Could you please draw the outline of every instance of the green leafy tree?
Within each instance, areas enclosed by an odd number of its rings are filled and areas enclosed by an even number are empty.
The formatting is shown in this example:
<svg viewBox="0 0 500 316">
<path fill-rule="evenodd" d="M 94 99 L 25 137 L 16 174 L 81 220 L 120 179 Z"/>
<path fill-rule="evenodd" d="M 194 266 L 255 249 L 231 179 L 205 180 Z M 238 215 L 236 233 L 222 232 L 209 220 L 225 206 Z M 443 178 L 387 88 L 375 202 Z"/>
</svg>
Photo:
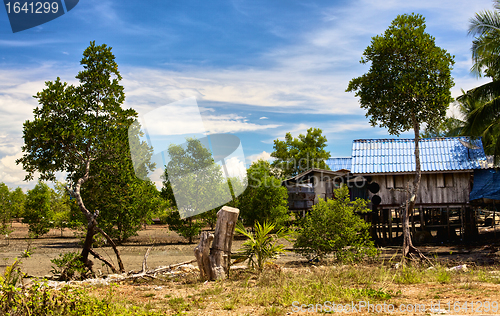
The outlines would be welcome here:
<svg viewBox="0 0 500 316">
<path fill-rule="evenodd" d="M 360 98 L 361 107 L 365 109 L 372 125 L 387 128 L 390 134 L 397 135 L 412 128 L 415 136 L 414 140 L 416 165 L 415 175 L 411 187 L 407 189 L 407 200 L 402 213 L 403 234 L 404 238 L 403 247 L 404 256 L 412 256 L 416 253 L 423 259 L 421 252 L 413 246 L 410 236 L 408 216 L 408 210 L 413 209 L 419 189 L 421 174 L 419 151 L 420 124 L 425 123 L 434 125 L 443 118 L 449 105 L 452 100 L 450 90 L 454 84 L 451 75 L 451 70 L 454 63 L 452 56 L 443 49 L 437 46 L 433 37 L 425 32 L 425 19 L 420 15 L 404 15 L 397 16 L 383 35 L 373 37 L 371 44 L 365 49 L 361 63 L 365 64 L 371 63 L 369 72 L 350 81 L 347 90 L 356 92 L 356 96 Z"/>
<path fill-rule="evenodd" d="M 116 160 L 120 161 L 120 146 L 127 129 L 137 115 L 134 110 L 121 108 L 125 98 L 123 87 L 118 83 L 122 79 L 110 47 L 93 43 L 84 51 L 81 63 L 83 69 L 76 77 L 79 81 L 79 86 L 69 85 L 58 78 L 54 81 L 46 81 L 46 88 L 36 95 L 40 106 L 34 109 L 34 120 L 24 122 L 23 136 L 24 140 L 23 157 L 17 160 L 28 173 L 26 180 L 32 179 L 35 172 L 40 172 L 40 179 L 55 181 L 55 172 L 66 172 L 67 176 L 68 190 L 75 199 L 80 210 L 86 220 L 87 232 L 81 255 L 82 261 L 90 267 L 89 255 L 95 233 L 100 233 L 107 238 L 113 246 L 114 242 L 98 225 L 98 216 L 103 209 L 88 209 L 82 196 L 82 188 L 111 171 L 116 170 Z M 114 247 L 121 271 L 124 271 L 119 254 Z"/>
<path fill-rule="evenodd" d="M 167 215 L 166 221 L 169 228 L 177 233 L 181 236 L 187 239 L 190 244 L 193 243 L 193 238 L 197 236 L 201 233 L 201 230 L 205 225 L 204 221 L 200 217 L 202 216 L 189 217 L 182 220 L 178 210 L 174 209 Z"/>
<path fill-rule="evenodd" d="M 53 199 L 55 192 L 46 184 L 40 181 L 39 181 L 35 187 L 27 192 L 25 210 L 25 215 L 22 222 L 29 224 L 29 232 L 37 238 L 48 233 L 53 226 L 53 219 L 54 213 L 53 208 Z"/>
<path fill-rule="evenodd" d="M 324 258 L 327 254 L 332 254 L 339 260 L 355 261 L 367 256 L 375 256 L 377 252 L 369 233 L 370 224 L 366 222 L 356 214 L 370 212 L 366 200 L 360 199 L 351 202 L 347 186 L 343 186 L 335 191 L 335 199 L 320 200 L 304 218 L 300 228 L 294 246 L 299 253 L 317 258 Z"/>
<path fill-rule="evenodd" d="M 11 192 L 10 197 L 10 202 L 12 214 L 13 217 L 18 219 L 24 216 L 24 207 L 25 203 L 26 195 L 20 187 L 18 187 L 13 191 Z"/>
<path fill-rule="evenodd" d="M 420 134 L 421 138 L 447 137 L 458 136 L 461 129 L 463 125 L 463 121 L 454 117 L 446 117 L 440 122 L 433 126 L 427 125 L 423 133 Z"/>
<path fill-rule="evenodd" d="M 263 270 L 265 263 L 274 258 L 278 255 L 285 252 L 285 246 L 281 243 L 279 243 L 279 239 L 289 239 L 290 233 L 284 228 L 279 229 L 275 234 L 271 234 L 277 227 L 273 224 L 266 222 L 262 224 L 256 222 L 254 226 L 254 234 L 247 231 L 241 222 L 238 222 L 235 231 L 248 238 L 242 245 L 242 249 L 235 257 L 236 259 L 241 258 L 244 260 L 248 260 L 248 265 L 261 271 Z"/>
<path fill-rule="evenodd" d="M 10 190 L 9 190 L 8 186 L 3 183 L 0 183 L 0 235 L 9 235 L 12 230 L 10 228 L 11 219 L 13 214 L 10 202 L 11 196 Z"/>
<path fill-rule="evenodd" d="M 203 213 L 207 206 L 220 207 L 217 202 L 221 196 L 227 195 L 225 200 L 230 200 L 230 196 L 228 182 L 223 176 L 221 168 L 218 164 L 215 164 L 211 153 L 199 140 L 192 138 L 188 138 L 185 145 L 177 145 L 173 144 L 169 146 L 168 151 L 170 159 L 164 174 L 165 181 L 163 182 L 162 195 L 172 205 L 173 209 L 167 218 L 167 223 L 170 228 L 189 240 L 192 244 L 193 238 L 201 233 L 201 228 L 206 224 L 214 223 L 214 219 L 215 209 Z M 182 200 L 178 201 L 174 195 L 174 189 L 183 194 L 176 196 Z"/>
<path fill-rule="evenodd" d="M 316 168 L 330 170 L 324 161 L 330 157 L 330 153 L 325 150 L 327 141 L 326 137 L 322 135 L 322 130 L 318 128 L 309 128 L 306 135 L 300 134 L 297 138 L 293 138 L 291 133 L 286 133 L 284 142 L 278 139 L 274 140 L 274 150 L 270 156 L 276 158 L 272 164 L 280 173 L 281 177 L 290 177 L 299 174 L 312 168 Z"/>
<path fill-rule="evenodd" d="M 150 223 L 153 213 L 164 207 L 165 203 L 157 189 L 150 180 L 144 181 L 139 179 L 136 175 L 130 155 L 130 149 L 127 139 L 127 129 L 119 129 L 120 136 L 115 144 L 115 159 L 104 167 L 108 172 L 99 174 L 102 168 L 95 168 L 93 173 L 97 173 L 94 181 L 87 183 L 81 197 L 86 201 L 87 208 L 103 210 L 99 216 L 99 226 L 112 238 L 121 243 L 137 233 L 145 223 Z M 134 134 L 129 136 L 138 139 L 138 134 Z M 148 147 L 143 142 L 142 147 Z"/>
<path fill-rule="evenodd" d="M 66 189 L 66 184 L 59 182 L 57 182 L 55 186 L 55 190 L 53 193 L 51 204 L 51 207 L 53 211 L 53 215 L 52 220 L 54 228 L 59 229 L 61 233 L 61 237 L 63 236 L 63 232 L 65 228 L 73 229 L 83 225 L 80 217 L 75 215 L 74 210 L 71 206 L 71 199 Z"/>
<path fill-rule="evenodd" d="M 267 222 L 275 224 L 277 228 L 282 227 L 290 218 L 288 211 L 288 193 L 287 188 L 281 185 L 281 181 L 271 174 L 272 167 L 268 161 L 260 160 L 251 164 L 247 171 L 248 186 L 244 192 L 239 198 L 239 202 L 240 216 L 246 226 L 253 226 L 258 222 L 262 223 Z"/>
</svg>

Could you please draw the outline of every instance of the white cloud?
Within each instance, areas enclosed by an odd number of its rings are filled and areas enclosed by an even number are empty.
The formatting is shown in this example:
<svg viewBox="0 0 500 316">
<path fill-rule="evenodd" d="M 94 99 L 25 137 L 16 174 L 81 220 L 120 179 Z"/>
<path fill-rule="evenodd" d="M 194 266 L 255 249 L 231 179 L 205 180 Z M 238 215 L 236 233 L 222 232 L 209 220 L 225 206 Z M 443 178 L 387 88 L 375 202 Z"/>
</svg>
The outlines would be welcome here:
<svg viewBox="0 0 500 316">
<path fill-rule="evenodd" d="M 230 114 L 226 115 L 217 115 L 203 116 L 203 122 L 206 127 L 209 134 L 214 133 L 229 133 L 246 132 L 262 130 L 268 129 L 272 129 L 282 126 L 277 124 L 271 124 L 263 125 L 251 123 L 246 122 L 246 118 Z"/>
<path fill-rule="evenodd" d="M 225 163 L 229 177 L 236 177 L 242 179 L 244 179 L 246 175 L 246 169 L 244 161 L 240 160 L 240 157 L 231 157 L 227 159 L 226 158 Z"/>
<path fill-rule="evenodd" d="M 13 155 L 8 155 L 0 159 L 0 182 L 4 182 L 8 187 L 14 188 L 19 186 L 23 188 L 30 188 L 34 186 L 35 182 L 34 180 L 29 183 L 24 181 L 24 177 L 28 174 L 23 170 L 22 165 L 16 165 L 15 161 L 23 156 L 20 150 Z"/>
<path fill-rule="evenodd" d="M 264 160 L 269 161 L 273 159 L 269 153 L 265 151 L 262 152 L 257 154 L 256 154 L 248 156 L 247 159 L 248 160 L 250 164 L 259 160 Z"/>
</svg>

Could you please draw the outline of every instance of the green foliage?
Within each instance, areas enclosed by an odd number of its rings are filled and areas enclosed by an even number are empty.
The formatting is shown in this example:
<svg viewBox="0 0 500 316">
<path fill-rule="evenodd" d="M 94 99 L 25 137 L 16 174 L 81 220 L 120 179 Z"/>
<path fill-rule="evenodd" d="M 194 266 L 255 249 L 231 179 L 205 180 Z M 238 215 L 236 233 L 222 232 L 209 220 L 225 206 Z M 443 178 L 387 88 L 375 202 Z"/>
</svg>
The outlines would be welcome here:
<svg viewBox="0 0 500 316">
<path fill-rule="evenodd" d="M 114 299 L 114 292 L 111 288 L 106 296 L 101 299 L 95 297 L 88 294 L 87 289 L 79 288 L 74 288 L 67 286 L 57 290 L 49 288 L 45 283 L 36 282 L 28 288 L 12 287 L 7 286 L 3 281 L 0 285 L 2 296 L 0 296 L 0 309 L 3 315 L 17 316 L 46 315 L 90 316 L 99 315 L 133 316 L 160 315 L 164 315 L 160 312 L 148 311 L 147 309 L 136 306 L 126 306 L 122 304 L 118 304 Z"/>
<path fill-rule="evenodd" d="M 201 232 L 201 228 L 207 225 L 214 227 L 216 220 L 216 213 L 220 206 L 220 201 L 230 201 L 233 196 L 229 186 L 229 182 L 236 187 L 241 184 L 235 179 L 227 180 L 223 175 L 220 165 L 214 163 L 211 152 L 198 139 L 188 138 L 185 145 L 170 145 L 168 149 L 170 160 L 165 171 L 161 195 L 173 208 L 166 215 L 166 221 L 170 228 L 191 242 Z M 174 189 L 181 194 L 174 197 Z M 213 209 L 203 212 L 208 207 L 214 207 Z"/>
<path fill-rule="evenodd" d="M 298 252 L 305 255 L 323 258 L 328 254 L 333 253 L 336 259 L 341 260 L 355 261 L 367 256 L 375 256 L 377 252 L 371 239 L 369 233 L 370 224 L 361 219 L 356 213 L 365 213 L 370 211 L 366 206 L 366 200 L 359 199 L 351 203 L 347 186 L 344 186 L 334 191 L 335 199 L 324 200 L 320 199 L 319 203 L 313 206 L 312 210 L 306 216 L 301 224 L 294 246 Z"/>
<path fill-rule="evenodd" d="M 495 81 L 500 80 L 500 59 L 499 55 L 500 39 L 500 0 L 494 0 L 494 5 L 495 11 L 486 10 L 475 14 L 474 18 L 471 18 L 468 32 L 470 35 L 475 36 L 471 47 L 472 57 L 474 64 L 471 70 L 478 76 L 484 75 L 490 77 Z"/>
<path fill-rule="evenodd" d="M 81 83 L 77 86 L 69 85 L 58 78 L 54 81 L 47 81 L 45 90 L 37 93 L 36 97 L 41 106 L 34 109 L 34 119 L 23 124 L 24 143 L 23 150 L 24 156 L 17 160 L 28 173 L 26 180 L 32 179 L 34 173 L 38 171 L 42 180 L 55 180 L 55 172 L 68 172 L 67 178 L 71 185 L 85 175 L 86 163 L 98 164 L 111 161 L 115 158 L 113 154 L 119 128 L 127 128 L 137 114 L 133 109 L 124 110 L 120 107 L 125 98 L 123 88 L 119 83 L 121 79 L 114 56 L 106 45 L 97 46 L 93 41 L 90 45 L 84 52 L 81 62 L 84 68 L 76 77 Z"/>
<path fill-rule="evenodd" d="M 80 280 L 86 276 L 87 270 L 84 264 L 80 259 L 80 254 L 75 252 L 60 253 L 59 256 L 60 257 L 49 260 L 56 266 L 52 266 L 51 273 L 60 275 L 60 280 L 65 281 L 73 279 L 78 278 L 76 274 L 78 272 Z"/>
<path fill-rule="evenodd" d="M 245 225 L 252 226 L 258 222 L 273 222 L 279 229 L 290 217 L 288 213 L 288 192 L 286 188 L 281 185 L 281 181 L 271 174 L 272 168 L 268 161 L 260 160 L 251 164 L 247 171 L 248 187 L 239 198 L 238 206 L 240 210 L 240 216 Z"/>
<path fill-rule="evenodd" d="M 39 181 L 35 187 L 27 192 L 25 210 L 25 215 L 23 219 L 23 223 L 28 223 L 29 227 L 29 232 L 35 237 L 39 237 L 49 232 L 53 225 L 52 219 L 54 215 L 52 204 L 54 192 L 49 186 L 41 181 Z"/>
<path fill-rule="evenodd" d="M 283 238 L 288 239 L 290 234 L 287 230 L 283 228 L 279 230 L 274 234 L 272 234 L 277 225 L 266 222 L 263 224 L 256 222 L 254 226 L 254 233 L 251 233 L 246 230 L 241 222 L 239 222 L 234 230 L 248 238 L 242 245 L 242 251 L 236 257 L 244 258 L 252 268 L 257 268 L 260 272 L 264 267 L 265 263 L 274 258 L 281 253 L 285 252 L 284 245 L 278 243 L 278 239 Z"/>
<path fill-rule="evenodd" d="M 220 201 L 229 202 L 232 197 L 226 180 L 223 175 L 220 165 L 214 163 L 210 150 L 198 140 L 193 138 L 187 138 L 185 145 L 179 145 L 171 144 L 168 149 L 168 155 L 170 159 L 165 170 L 162 195 L 165 199 L 171 201 L 171 205 L 175 206 L 183 218 L 199 214 L 206 210 L 219 207 L 221 205 Z M 174 197 L 174 190 L 183 194 L 179 194 Z"/>
<path fill-rule="evenodd" d="M 86 200 L 86 204 L 89 208 L 102 210 L 99 216 L 99 226 L 112 238 L 120 242 L 126 241 L 129 237 L 136 235 L 144 223 L 149 223 L 154 213 L 165 207 L 165 201 L 161 199 L 160 194 L 152 182 L 138 179 L 133 172 L 132 165 L 127 161 L 122 165 L 122 169 L 113 174 L 102 175 L 99 179 L 88 184 L 81 196 Z"/>
<path fill-rule="evenodd" d="M 274 150 L 270 155 L 276 159 L 272 165 L 280 172 L 280 176 L 285 177 L 290 177 L 299 174 L 312 168 L 316 168 L 330 170 L 324 161 L 330 157 L 330 153 L 325 150 L 327 141 L 326 137 L 322 135 L 322 130 L 318 128 L 309 128 L 306 135 L 300 134 L 297 138 L 293 138 L 290 132 L 285 135 L 285 141 L 281 141 L 277 138 L 274 142 Z"/>
<path fill-rule="evenodd" d="M 61 231 L 61 237 L 63 234 L 63 230 L 66 228 L 74 229 L 83 225 L 83 221 L 82 220 L 71 206 L 71 199 L 63 183 L 57 182 L 55 186 L 55 191 L 52 197 L 51 206 L 53 210 L 53 216 L 52 218 L 53 226 Z"/>
<path fill-rule="evenodd" d="M 181 219 L 179 212 L 176 210 L 172 210 L 169 214 L 166 219 L 169 229 L 173 230 L 183 237 L 188 239 L 189 243 L 193 243 L 193 237 L 197 236 L 201 233 L 201 229 L 205 226 L 204 222 L 200 219 L 200 215 L 183 219 Z"/>
<path fill-rule="evenodd" d="M 21 261 L 16 258 L 11 265 L 7 265 L 3 275 L 0 276 L 0 310 L 5 314 L 12 309 L 17 309 L 21 291 L 18 285 L 22 282 L 23 274 L 20 269 L 20 265 Z"/>
<path fill-rule="evenodd" d="M 66 172 L 67 190 L 75 199 L 81 213 L 87 221 L 87 236 L 93 236 L 99 220 L 108 229 L 120 225 L 112 234 L 115 238 L 122 240 L 133 234 L 149 209 L 150 205 L 148 184 L 139 183 L 135 176 L 130 156 L 128 137 L 128 129 L 138 114 L 132 109 L 123 109 L 122 105 L 125 99 L 124 88 L 119 83 L 122 78 L 110 47 L 91 42 L 84 52 L 80 63 L 84 68 L 75 76 L 79 81 L 79 85 L 69 85 L 58 78 L 54 81 L 47 81 L 45 89 L 37 93 L 36 98 L 40 106 L 34 109 L 34 120 L 24 122 L 23 136 L 24 140 L 23 155 L 18 161 L 28 173 L 25 180 L 32 180 L 35 172 L 40 172 L 40 179 L 54 181 L 56 172 Z M 147 171 L 154 167 L 149 161 L 151 150 L 145 150 L 144 167 L 140 170 Z M 86 262 L 91 245 L 90 237 L 85 244 L 82 253 L 82 260 Z M 139 142 L 139 146 L 147 147 L 146 143 Z M 137 203 L 147 202 L 145 207 Z M 85 207 L 88 199 L 89 207 Z"/>
<path fill-rule="evenodd" d="M 361 107 L 367 110 L 366 116 L 370 118 L 370 122 L 373 126 L 377 125 L 387 128 L 390 134 L 396 135 L 413 128 L 424 122 L 434 125 L 444 117 L 449 104 L 452 100 L 450 89 L 454 85 L 451 75 L 451 67 L 454 63 L 452 56 L 444 50 L 435 45 L 435 39 L 425 32 L 425 19 L 420 15 L 404 15 L 397 16 L 383 35 L 373 37 L 371 44 L 365 49 L 361 63 L 366 64 L 371 62 L 370 70 L 362 76 L 351 80 L 346 91 L 354 91 L 360 99 Z"/>
<path fill-rule="evenodd" d="M 494 0 L 494 6 L 495 10 L 491 11 L 487 10 L 476 14 L 470 21 L 469 30 L 469 34 L 474 36 L 471 49 L 472 53 L 473 66 L 471 71 L 478 76 L 484 75 L 492 78 L 492 81 L 475 88 L 468 91 L 457 99 L 463 103 L 469 104 L 468 110 L 465 116 L 465 123 L 462 130 L 462 135 L 469 136 L 482 136 L 483 146 L 487 155 L 494 155 L 496 164 L 500 164 L 500 126 L 500 59 L 499 55 L 500 39 L 500 1 Z"/>
<path fill-rule="evenodd" d="M 12 231 L 9 226 L 12 216 L 12 209 L 10 204 L 11 194 L 8 187 L 4 183 L 0 183 L 0 235 L 9 235 Z"/>
<path fill-rule="evenodd" d="M 11 213 L 14 218 L 20 218 L 24 216 L 24 208 L 26 196 L 22 189 L 18 187 L 13 191 L 12 191 L 10 195 L 10 199 Z"/>
<path fill-rule="evenodd" d="M 457 136 L 463 125 L 462 121 L 454 117 L 446 117 L 440 122 L 436 122 L 437 125 L 432 126 L 428 125 L 424 131 L 420 136 L 423 138 L 446 137 Z"/>
</svg>

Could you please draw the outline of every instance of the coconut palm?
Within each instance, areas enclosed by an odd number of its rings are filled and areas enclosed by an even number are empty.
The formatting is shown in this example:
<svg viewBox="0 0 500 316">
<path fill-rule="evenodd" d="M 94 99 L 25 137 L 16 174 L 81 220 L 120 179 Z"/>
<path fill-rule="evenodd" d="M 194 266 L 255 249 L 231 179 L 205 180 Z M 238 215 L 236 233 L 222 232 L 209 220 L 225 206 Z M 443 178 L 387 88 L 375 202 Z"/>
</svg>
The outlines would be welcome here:
<svg viewBox="0 0 500 316">
<path fill-rule="evenodd" d="M 468 31 L 469 35 L 475 36 L 471 49 L 472 53 L 472 57 L 474 64 L 471 71 L 480 77 L 484 72 L 484 75 L 490 77 L 495 81 L 500 79 L 500 5 L 500 0 L 494 0 L 494 5 L 495 11 L 485 11 L 476 13 L 474 18 L 470 19 L 470 23 Z"/>
<path fill-rule="evenodd" d="M 500 136 L 500 0 L 494 0 L 494 11 L 485 11 L 475 14 L 475 17 L 471 19 L 468 33 L 475 37 L 471 48 L 472 54 L 472 59 L 474 64 L 471 71 L 479 76 L 483 75 L 492 78 L 492 82 L 490 82 L 470 90 L 457 99 L 464 106 L 465 123 L 461 131 L 461 135 L 480 136 L 483 138 L 483 143 L 486 153 L 495 156 L 495 163 L 500 162 L 500 141 L 497 140 Z"/>
</svg>

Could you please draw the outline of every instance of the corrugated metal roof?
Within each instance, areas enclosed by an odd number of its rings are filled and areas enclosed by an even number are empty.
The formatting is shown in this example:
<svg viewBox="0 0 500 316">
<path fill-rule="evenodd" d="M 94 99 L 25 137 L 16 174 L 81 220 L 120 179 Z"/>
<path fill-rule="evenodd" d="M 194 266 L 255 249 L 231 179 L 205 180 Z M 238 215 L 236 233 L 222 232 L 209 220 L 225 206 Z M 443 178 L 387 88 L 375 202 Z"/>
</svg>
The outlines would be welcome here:
<svg viewBox="0 0 500 316">
<path fill-rule="evenodd" d="M 414 139 L 362 139 L 353 141 L 352 150 L 352 163 L 351 172 L 355 174 L 374 173 L 385 173 L 408 172 L 415 171 Z M 424 138 L 419 141 L 421 168 L 422 171 L 441 171 L 464 170 L 478 169 L 487 166 L 485 153 L 482 144 L 481 139 L 472 139 L 468 137 L 447 137 L 443 138 Z"/>
<path fill-rule="evenodd" d="M 325 162 L 332 171 L 336 171 L 344 169 L 345 170 L 351 170 L 351 163 L 352 159 L 353 158 L 350 157 L 346 158 L 330 158 L 325 161 Z"/>
</svg>

